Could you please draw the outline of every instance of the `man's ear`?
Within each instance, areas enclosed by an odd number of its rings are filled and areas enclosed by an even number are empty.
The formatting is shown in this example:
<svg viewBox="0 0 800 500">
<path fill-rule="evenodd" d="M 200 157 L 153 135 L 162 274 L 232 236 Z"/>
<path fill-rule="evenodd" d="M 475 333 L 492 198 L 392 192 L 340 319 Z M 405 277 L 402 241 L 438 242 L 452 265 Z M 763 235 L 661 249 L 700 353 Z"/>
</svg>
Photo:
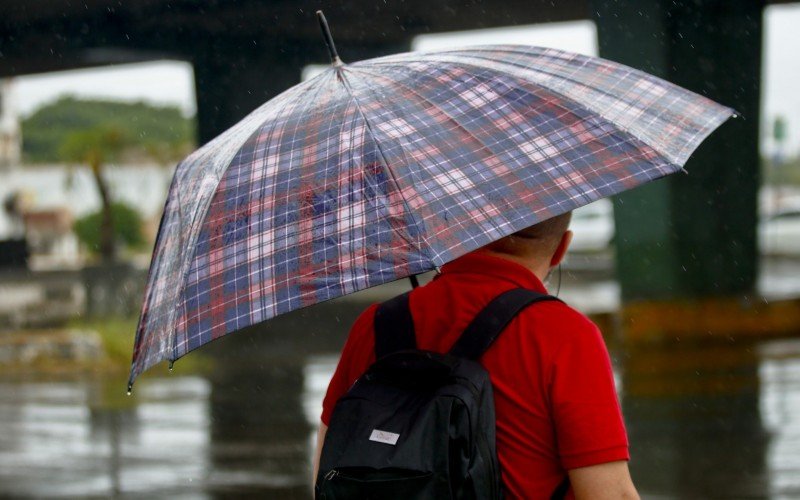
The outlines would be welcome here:
<svg viewBox="0 0 800 500">
<path fill-rule="evenodd" d="M 569 246 L 572 240 L 573 235 L 572 231 L 568 230 L 562 235 L 557 248 L 552 257 L 550 262 L 550 266 L 553 267 L 557 266 L 564 258 L 567 252 Z"/>
</svg>

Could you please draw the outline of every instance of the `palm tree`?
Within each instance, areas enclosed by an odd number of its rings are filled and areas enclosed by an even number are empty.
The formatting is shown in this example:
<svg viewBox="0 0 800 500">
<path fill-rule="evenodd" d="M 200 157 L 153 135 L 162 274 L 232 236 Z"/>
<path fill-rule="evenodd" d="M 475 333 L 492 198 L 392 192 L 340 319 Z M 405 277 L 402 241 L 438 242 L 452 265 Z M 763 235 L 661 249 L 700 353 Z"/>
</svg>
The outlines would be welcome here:
<svg viewBox="0 0 800 500">
<path fill-rule="evenodd" d="M 102 203 L 102 215 L 100 229 L 100 245 L 99 252 L 103 261 L 110 262 L 116 259 L 116 246 L 114 221 L 112 213 L 112 200 L 108 185 L 103 176 L 103 169 L 108 162 L 116 160 L 131 143 L 122 129 L 111 125 L 102 125 L 94 128 L 72 132 L 65 137 L 59 148 L 60 156 L 68 161 L 88 164 L 91 169 Z"/>
</svg>

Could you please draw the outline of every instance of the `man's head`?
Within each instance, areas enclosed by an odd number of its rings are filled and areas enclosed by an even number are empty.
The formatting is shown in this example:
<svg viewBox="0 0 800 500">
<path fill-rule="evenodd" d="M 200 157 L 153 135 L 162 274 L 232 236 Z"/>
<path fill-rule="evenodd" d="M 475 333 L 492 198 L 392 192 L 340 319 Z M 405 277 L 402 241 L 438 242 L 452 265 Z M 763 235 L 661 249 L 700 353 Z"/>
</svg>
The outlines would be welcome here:
<svg viewBox="0 0 800 500">
<path fill-rule="evenodd" d="M 572 238 L 572 232 L 568 230 L 572 212 L 567 213 L 551 218 L 505 237 L 486 246 L 485 249 L 504 258 L 520 263 L 531 270 L 543 280 L 548 271 L 562 261 L 565 255 Z"/>
</svg>

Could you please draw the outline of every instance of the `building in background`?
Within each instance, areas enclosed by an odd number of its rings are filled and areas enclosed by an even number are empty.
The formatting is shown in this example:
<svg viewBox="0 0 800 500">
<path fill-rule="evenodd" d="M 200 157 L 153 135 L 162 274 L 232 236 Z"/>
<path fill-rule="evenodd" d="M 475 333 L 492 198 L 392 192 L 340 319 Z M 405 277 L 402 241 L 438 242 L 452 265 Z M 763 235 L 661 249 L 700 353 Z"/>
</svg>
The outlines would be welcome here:
<svg viewBox="0 0 800 500">
<path fill-rule="evenodd" d="M 21 130 L 18 116 L 13 105 L 13 81 L 10 79 L 0 79 L 0 168 L 7 168 L 10 166 L 18 165 L 21 159 Z"/>
<path fill-rule="evenodd" d="M 50 268 L 57 268 L 78 265 L 80 256 L 78 239 L 73 231 L 73 217 L 69 209 L 62 207 L 49 209 L 27 211 L 23 213 L 25 236 L 31 256 L 38 261 L 39 267 Z"/>
</svg>

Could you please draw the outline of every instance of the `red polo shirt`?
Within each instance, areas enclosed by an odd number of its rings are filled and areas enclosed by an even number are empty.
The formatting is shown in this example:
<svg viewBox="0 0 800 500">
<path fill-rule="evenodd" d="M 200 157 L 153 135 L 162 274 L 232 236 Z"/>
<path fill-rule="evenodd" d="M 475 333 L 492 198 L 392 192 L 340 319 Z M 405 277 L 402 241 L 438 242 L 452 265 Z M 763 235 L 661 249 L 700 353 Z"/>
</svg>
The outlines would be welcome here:
<svg viewBox="0 0 800 500">
<path fill-rule="evenodd" d="M 517 316 L 479 361 L 489 372 L 494 391 L 497 432 L 497 451 L 508 498 L 548 498 L 564 477 L 565 470 L 629 458 L 627 439 L 615 389 L 608 353 L 599 330 L 588 318 L 561 302 L 550 301 L 531 305 Z M 441 352 L 448 350 L 477 313 L 497 295 L 512 288 L 521 287 L 547 293 L 540 280 L 527 269 L 511 261 L 476 251 L 447 264 L 432 282 L 413 291 L 409 300 L 419 348 Z M 377 306 L 373 305 L 360 316 L 353 326 L 323 403 L 322 421 L 327 425 L 336 402 L 374 360 L 374 314 Z"/>
</svg>

